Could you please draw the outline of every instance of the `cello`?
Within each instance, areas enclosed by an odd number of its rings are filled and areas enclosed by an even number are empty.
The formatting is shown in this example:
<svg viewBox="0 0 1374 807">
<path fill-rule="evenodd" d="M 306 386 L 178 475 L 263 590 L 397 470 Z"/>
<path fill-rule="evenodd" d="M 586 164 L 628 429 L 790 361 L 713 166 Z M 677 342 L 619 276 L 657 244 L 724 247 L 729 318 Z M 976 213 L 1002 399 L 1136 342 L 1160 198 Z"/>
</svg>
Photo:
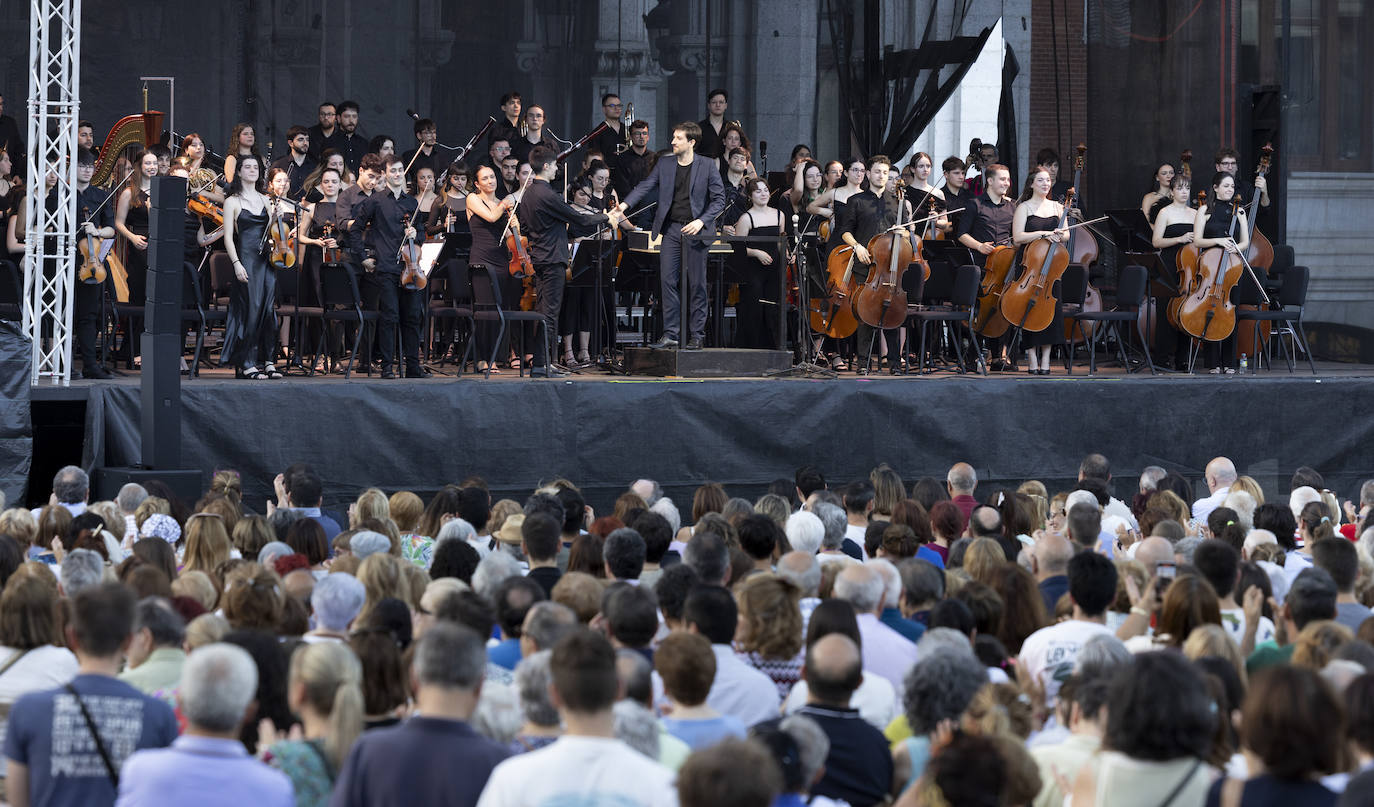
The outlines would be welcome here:
<svg viewBox="0 0 1374 807">
<path fill-rule="evenodd" d="M 1023 261 L 1025 269 L 1019 281 L 1002 295 L 999 306 L 1003 317 L 1024 331 L 1037 332 L 1045 330 L 1052 323 L 1057 305 L 1053 292 L 1053 286 L 1062 276 L 1069 263 L 1069 251 L 1066 244 L 1040 237 L 1026 246 Z M 1069 188 L 1056 230 L 1067 227 L 1068 210 L 1072 207 L 1075 189 Z"/>
<path fill-rule="evenodd" d="M 419 267 L 421 250 L 415 238 L 407 236 L 403 239 L 399 248 L 399 255 L 402 261 L 402 271 L 400 281 L 403 288 L 414 291 L 423 290 L 427 285 L 427 278 Z M 403 218 L 402 223 L 403 229 L 409 229 L 411 225 L 411 214 L 407 213 Z"/>
<path fill-rule="evenodd" d="M 1068 249 L 1070 257 L 1070 264 L 1082 266 L 1086 275 L 1099 258 L 1099 244 L 1091 232 L 1085 229 L 1082 233 L 1071 229 Z M 1084 298 L 1079 309 L 1079 313 L 1088 312 L 1102 312 L 1104 308 L 1101 294 L 1090 281 L 1086 281 Z M 1066 342 L 1071 347 L 1079 342 L 1079 338 L 1077 334 L 1080 329 L 1085 339 L 1091 339 L 1096 324 L 1090 321 L 1080 322 L 1078 328 L 1074 328 L 1073 322 L 1065 321 L 1064 326 Z M 1076 148 L 1077 154 L 1075 159 L 1073 189 L 1079 188 L 1087 149 L 1085 144 L 1080 143 Z"/>
<path fill-rule="evenodd" d="M 98 236 L 87 233 L 79 239 L 78 246 L 82 259 L 78 274 L 78 280 L 83 283 L 96 285 L 105 283 L 107 273 L 104 264 L 99 255 L 100 245 L 100 240 Z M 89 224 L 90 218 L 88 208 L 82 207 L 82 216 Z"/>
<path fill-rule="evenodd" d="M 873 237 L 866 245 L 872 262 L 867 278 L 858 290 L 854 300 L 854 312 L 861 321 L 876 329 L 889 329 L 899 327 L 907 317 L 907 295 L 902 283 L 903 275 L 920 250 L 919 240 L 904 227 L 898 225 Z M 897 181 L 895 191 L 899 204 L 904 198 L 902 180 Z"/>
<path fill-rule="evenodd" d="M 1192 337 L 1206 341 L 1223 341 L 1233 333 L 1236 323 L 1235 306 L 1229 299 L 1245 268 L 1244 255 L 1221 246 L 1208 248 L 1198 259 L 1196 284 L 1193 292 L 1181 302 L 1178 314 L 1181 329 Z M 1231 204 L 1233 212 L 1228 238 L 1234 239 L 1239 217 L 1235 214 L 1239 207 L 1239 200 L 1233 197 Z"/>
<path fill-rule="evenodd" d="M 853 276 L 854 249 L 846 245 L 832 250 L 827 259 L 827 296 L 823 299 L 813 300 L 809 316 L 812 330 L 837 339 L 845 338 L 856 332 L 858 322 L 854 315 L 852 306 L 857 284 Z"/>
<path fill-rule="evenodd" d="M 1187 243 L 1177 252 L 1176 265 L 1178 276 L 1179 293 L 1166 305 L 1166 316 L 1169 323 L 1177 330 L 1183 330 L 1179 320 L 1179 310 L 1183 302 L 1194 290 L 1198 275 L 1198 261 L 1201 253 L 1193 243 Z M 1199 191 L 1196 196 L 1195 208 L 1202 208 L 1206 203 L 1207 191 Z"/>
<path fill-rule="evenodd" d="M 1274 254 L 1272 243 L 1257 227 L 1257 215 L 1262 195 L 1256 188 L 1247 207 L 1248 225 L 1250 229 L 1250 241 L 1246 253 L 1246 261 L 1252 267 L 1264 268 L 1266 277 L 1273 264 Z M 1272 331 L 1272 322 L 1267 320 L 1258 320 L 1259 340 L 1257 345 L 1254 328 L 1242 329 L 1237 335 L 1237 353 L 1255 356 L 1262 347 L 1267 344 Z M 1270 143 L 1261 148 L 1261 157 L 1256 172 L 1257 177 L 1266 176 L 1271 166 L 1273 149 Z M 1258 306 L 1248 305 L 1240 305 L 1239 311 L 1257 310 Z"/>
<path fill-rule="evenodd" d="M 974 331 L 988 338 L 998 338 L 1005 334 L 1010 326 L 1000 312 L 1000 299 L 1007 286 L 1016 252 L 1012 246 L 1005 244 L 999 244 L 987 255 L 980 284 L 980 291 L 974 315 Z"/>
</svg>

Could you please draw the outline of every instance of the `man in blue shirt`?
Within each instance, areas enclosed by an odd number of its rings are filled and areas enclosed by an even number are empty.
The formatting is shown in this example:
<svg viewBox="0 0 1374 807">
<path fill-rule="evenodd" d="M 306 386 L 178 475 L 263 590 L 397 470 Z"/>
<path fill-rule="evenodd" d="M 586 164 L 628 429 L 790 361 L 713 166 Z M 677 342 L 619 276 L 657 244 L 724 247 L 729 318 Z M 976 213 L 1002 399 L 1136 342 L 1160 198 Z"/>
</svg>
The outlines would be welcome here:
<svg viewBox="0 0 1374 807">
<path fill-rule="evenodd" d="M 239 738 L 241 723 L 250 717 L 258 682 L 258 669 L 249 653 L 236 645 L 216 643 L 198 649 L 184 664 L 177 700 L 189 723 L 185 734 L 175 740 L 171 748 L 140 751 L 129 758 L 122 771 L 118 807 L 193 803 L 200 807 L 291 807 L 295 801 L 293 786 L 287 775 L 250 756 Z"/>
<path fill-rule="evenodd" d="M 20 697 L 11 710 L 3 750 L 8 761 L 7 792 L 11 804 L 21 807 L 31 804 L 114 805 L 121 766 L 137 749 L 165 747 L 177 737 L 177 724 L 172 708 L 115 678 L 131 640 L 136 601 L 132 591 L 118 584 L 110 583 L 84 588 L 72 600 L 72 623 L 66 627 L 67 640 L 79 660 L 79 673 L 66 687 L 31 693 Z"/>
</svg>

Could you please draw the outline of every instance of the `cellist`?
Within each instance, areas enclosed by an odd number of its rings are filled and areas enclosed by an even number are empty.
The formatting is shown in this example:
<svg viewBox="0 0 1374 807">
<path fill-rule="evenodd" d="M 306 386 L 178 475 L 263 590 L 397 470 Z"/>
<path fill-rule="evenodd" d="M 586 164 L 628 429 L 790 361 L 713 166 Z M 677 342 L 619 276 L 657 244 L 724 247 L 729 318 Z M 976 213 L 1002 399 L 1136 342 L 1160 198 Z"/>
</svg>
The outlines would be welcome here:
<svg viewBox="0 0 1374 807">
<path fill-rule="evenodd" d="M 1152 245 L 1161 251 L 1161 257 L 1166 272 L 1175 273 L 1178 265 L 1177 260 L 1182 248 L 1195 241 L 1194 229 L 1197 212 L 1190 204 L 1191 180 L 1180 172 L 1170 177 L 1169 184 L 1171 203 L 1161 209 L 1157 208 L 1152 235 Z M 1171 356 L 1175 370 L 1186 370 L 1188 338 L 1174 327 L 1165 314 L 1171 298 L 1156 298 L 1156 354 L 1167 368 Z M 1179 295 L 1187 294 L 1187 290 L 1180 288 Z"/>
<path fill-rule="evenodd" d="M 1005 165 L 994 163 L 987 166 L 985 179 L 986 193 L 964 201 L 965 209 L 960 216 L 957 231 L 959 243 L 970 249 L 974 263 L 981 268 L 985 265 L 986 258 L 998 245 L 1007 244 L 1011 238 L 1015 204 L 1005 196 L 1010 186 L 1009 170 Z M 1000 358 L 992 363 L 992 370 L 1003 370 L 1008 366 L 1005 341 L 999 339 L 991 341 L 1000 344 Z"/>
<path fill-rule="evenodd" d="M 867 249 L 870 240 L 894 225 L 911 219 L 909 202 L 888 190 L 890 159 L 885 155 L 875 155 L 868 160 L 866 165 L 869 188 L 850 197 L 834 227 L 839 230 L 842 242 L 854 248 L 855 260 L 854 277 L 866 277 L 872 260 Z M 863 376 L 869 373 L 869 354 L 874 341 L 874 328 L 861 321 L 856 332 L 856 371 Z M 897 340 L 898 329 L 883 330 L 883 349 L 889 360 L 889 367 L 895 375 L 899 370 L 900 347 Z"/>
<path fill-rule="evenodd" d="M 1068 230 L 1056 228 L 1063 216 L 1063 205 L 1050 197 L 1053 186 L 1053 180 L 1049 171 L 1043 167 L 1032 171 L 1013 214 L 1012 229 L 1012 242 L 1021 250 L 1017 262 L 1022 271 L 1036 271 L 1039 267 L 1023 265 L 1026 246 L 1037 240 L 1046 239 L 1057 244 L 1068 240 Z M 1064 343 L 1065 338 L 1060 301 L 1062 297 L 1057 279 L 1052 294 L 1055 301 L 1055 316 L 1049 327 L 1037 332 L 1024 331 L 1021 336 L 1021 344 L 1028 348 L 1028 373 L 1032 375 L 1049 375 L 1051 346 Z"/>
<path fill-rule="evenodd" d="M 1220 170 L 1213 178 L 1212 191 L 1207 203 L 1198 210 L 1194 225 L 1194 243 L 1203 254 L 1210 249 L 1220 249 L 1243 254 L 1249 245 L 1249 230 L 1244 207 L 1236 196 L 1236 179 L 1229 173 Z M 1236 372 L 1236 336 L 1234 332 L 1219 342 L 1206 342 L 1203 356 L 1210 374 L 1223 373 L 1232 374 Z M 1235 224 L 1233 238 L 1232 233 L 1233 219 Z"/>
</svg>

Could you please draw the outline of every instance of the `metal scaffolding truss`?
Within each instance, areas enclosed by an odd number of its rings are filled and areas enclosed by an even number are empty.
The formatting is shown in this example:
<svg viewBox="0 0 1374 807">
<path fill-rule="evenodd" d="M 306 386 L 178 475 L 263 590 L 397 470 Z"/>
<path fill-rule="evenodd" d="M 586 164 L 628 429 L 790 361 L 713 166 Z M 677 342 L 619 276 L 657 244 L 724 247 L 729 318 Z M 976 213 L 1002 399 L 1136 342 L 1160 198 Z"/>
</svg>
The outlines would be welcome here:
<svg viewBox="0 0 1374 807">
<path fill-rule="evenodd" d="M 27 168 L 28 188 L 25 205 L 25 228 L 23 324 L 32 346 L 31 384 L 43 377 L 65 385 L 71 378 L 73 257 L 76 245 L 76 129 L 79 113 L 80 26 L 81 0 L 32 0 L 30 24 L 28 126 L 29 152 Z M 45 192 L 50 173 L 56 180 L 51 192 Z"/>
</svg>

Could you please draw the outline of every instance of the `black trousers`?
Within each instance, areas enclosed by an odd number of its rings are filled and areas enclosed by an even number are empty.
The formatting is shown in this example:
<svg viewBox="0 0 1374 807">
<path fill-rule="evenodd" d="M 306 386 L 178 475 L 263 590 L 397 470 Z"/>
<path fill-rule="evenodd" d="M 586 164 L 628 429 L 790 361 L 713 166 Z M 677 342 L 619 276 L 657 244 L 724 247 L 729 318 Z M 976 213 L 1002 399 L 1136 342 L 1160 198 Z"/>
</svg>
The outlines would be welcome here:
<svg viewBox="0 0 1374 807">
<path fill-rule="evenodd" d="M 73 298 L 73 313 L 77 351 L 83 363 L 83 368 L 93 368 L 99 363 L 98 354 L 98 327 L 103 304 L 104 284 L 88 284 L 76 279 L 74 283 Z"/>
<path fill-rule="evenodd" d="M 706 282 L 706 267 L 709 241 L 686 238 L 681 234 L 682 224 L 666 223 L 662 233 L 660 268 L 664 335 L 676 339 L 680 336 L 703 339 L 709 310 Z M 680 283 L 683 270 L 687 273 L 689 299 L 689 334 L 680 334 L 681 316 Z"/>
<path fill-rule="evenodd" d="M 562 263 L 535 264 L 535 278 L 536 296 L 535 309 L 543 318 L 546 326 L 543 330 L 536 327 L 533 335 L 536 341 L 533 353 L 533 367 L 547 367 L 553 346 L 551 342 L 557 339 L 559 314 L 562 306 L 566 281 L 566 265 Z"/>
<path fill-rule="evenodd" d="M 363 282 L 375 292 L 376 309 L 380 314 L 378 330 L 378 350 L 384 370 L 391 368 L 395 359 L 395 343 L 398 324 L 400 329 L 404 367 L 407 372 L 420 370 L 419 355 L 419 343 L 424 313 L 423 308 L 426 292 L 406 289 L 400 285 L 399 274 L 379 271 L 362 275 Z"/>
</svg>

